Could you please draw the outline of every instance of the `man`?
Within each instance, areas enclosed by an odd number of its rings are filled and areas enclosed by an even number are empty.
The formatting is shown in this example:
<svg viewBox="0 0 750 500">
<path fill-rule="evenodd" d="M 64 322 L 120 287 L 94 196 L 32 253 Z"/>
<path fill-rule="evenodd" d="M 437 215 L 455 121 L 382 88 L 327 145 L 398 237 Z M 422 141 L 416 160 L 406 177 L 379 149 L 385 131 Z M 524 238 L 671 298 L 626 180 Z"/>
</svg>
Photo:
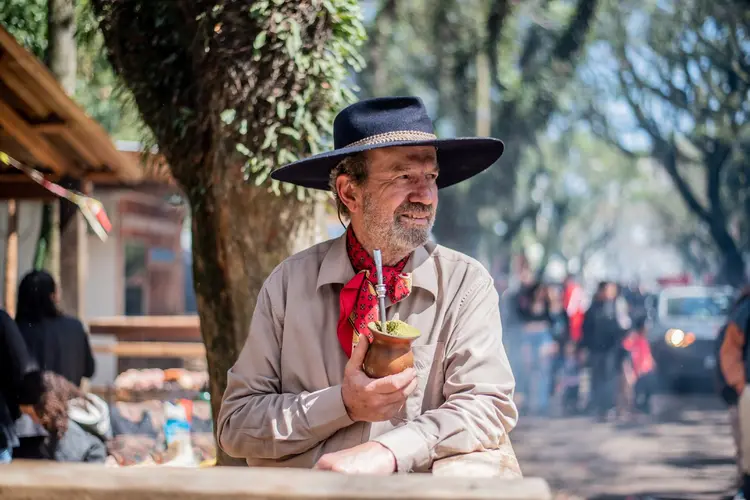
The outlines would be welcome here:
<svg viewBox="0 0 750 500">
<path fill-rule="evenodd" d="M 351 220 L 345 234 L 288 258 L 268 277 L 258 299 L 246 345 L 228 375 L 228 383 L 218 418 L 218 443 L 229 455 L 244 458 L 250 466 L 312 467 L 348 473 L 389 474 L 395 472 L 430 471 L 438 460 L 482 451 L 485 458 L 499 449 L 509 447 L 508 434 L 517 422 L 517 411 L 513 401 L 514 379 L 502 344 L 498 297 L 490 275 L 476 260 L 427 241 L 437 209 L 438 189 L 464 180 L 490 167 L 502 154 L 503 142 L 488 138 L 436 139 L 422 102 L 416 97 L 366 99 L 343 110 L 334 120 L 334 150 L 286 166 L 272 173 L 275 179 L 311 188 L 332 190 L 341 214 Z M 421 330 L 421 336 L 413 343 L 414 368 L 377 380 L 368 378 L 361 368 L 368 347 L 366 323 L 380 318 L 373 286 L 376 280 L 373 256 L 374 249 L 381 249 L 387 290 L 386 311 L 388 319 L 400 319 Z M 511 466 L 518 468 L 511 450 Z"/>
<path fill-rule="evenodd" d="M 722 398 L 728 404 L 737 457 L 739 491 L 735 499 L 748 498 L 750 494 L 750 393 L 748 393 L 747 384 L 750 379 L 750 364 L 748 364 L 748 351 L 750 347 L 748 340 L 748 331 L 750 327 L 750 287 L 746 287 L 740 294 L 728 315 L 727 321 L 718 338 L 719 346 L 718 355 L 720 375 L 719 379 Z"/>
<path fill-rule="evenodd" d="M 581 346 L 585 351 L 591 370 L 591 391 L 590 408 L 594 410 L 599 421 L 606 421 L 608 412 L 613 407 L 618 390 L 617 383 L 620 379 L 621 370 L 625 351 L 621 344 L 630 328 L 630 324 L 626 308 L 620 296 L 617 284 L 605 281 L 600 283 L 592 303 L 585 315 L 582 328 L 583 332 Z"/>
</svg>

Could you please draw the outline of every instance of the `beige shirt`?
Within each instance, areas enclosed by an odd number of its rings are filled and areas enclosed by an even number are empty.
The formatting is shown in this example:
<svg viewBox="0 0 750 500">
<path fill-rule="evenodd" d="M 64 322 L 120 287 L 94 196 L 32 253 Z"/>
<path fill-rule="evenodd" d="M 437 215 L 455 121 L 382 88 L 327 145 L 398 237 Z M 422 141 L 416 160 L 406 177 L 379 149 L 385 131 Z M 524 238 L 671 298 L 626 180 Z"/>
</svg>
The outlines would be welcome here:
<svg viewBox="0 0 750 500">
<path fill-rule="evenodd" d="M 400 415 L 390 421 L 373 423 L 354 422 L 348 417 L 340 390 L 347 358 L 336 336 L 340 290 L 355 274 L 346 252 L 344 236 L 314 246 L 285 260 L 268 277 L 259 296 L 247 341 L 235 365 L 228 371 L 228 383 L 218 417 L 217 438 L 222 449 L 231 456 L 245 458 L 250 466 L 312 467 L 323 454 L 349 448 L 371 440 L 380 442 L 395 454 L 398 472 L 429 471 L 435 460 L 459 454 L 498 449 L 517 422 L 517 409 L 512 399 L 515 383 L 503 345 L 497 292 L 490 274 L 474 259 L 433 243 L 415 249 L 404 271 L 412 273 L 412 293 L 397 304 L 387 303 L 387 319 L 400 319 L 418 328 L 422 333 L 413 346 L 419 387 L 410 395 Z"/>
</svg>

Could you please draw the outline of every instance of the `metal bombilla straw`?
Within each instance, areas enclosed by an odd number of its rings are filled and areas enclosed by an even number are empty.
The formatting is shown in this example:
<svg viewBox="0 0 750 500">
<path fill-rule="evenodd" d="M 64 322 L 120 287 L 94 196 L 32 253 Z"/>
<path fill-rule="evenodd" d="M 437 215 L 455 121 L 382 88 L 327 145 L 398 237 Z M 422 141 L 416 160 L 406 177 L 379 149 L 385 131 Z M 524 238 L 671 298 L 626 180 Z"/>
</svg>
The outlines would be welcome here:
<svg viewBox="0 0 750 500">
<path fill-rule="evenodd" d="M 385 303 L 386 287 L 383 280 L 382 257 L 381 251 L 378 249 L 374 249 L 373 256 L 375 263 L 377 279 L 377 284 L 375 288 L 378 299 L 379 307 L 379 312 L 382 332 L 387 334 L 386 321 L 386 312 Z"/>
</svg>

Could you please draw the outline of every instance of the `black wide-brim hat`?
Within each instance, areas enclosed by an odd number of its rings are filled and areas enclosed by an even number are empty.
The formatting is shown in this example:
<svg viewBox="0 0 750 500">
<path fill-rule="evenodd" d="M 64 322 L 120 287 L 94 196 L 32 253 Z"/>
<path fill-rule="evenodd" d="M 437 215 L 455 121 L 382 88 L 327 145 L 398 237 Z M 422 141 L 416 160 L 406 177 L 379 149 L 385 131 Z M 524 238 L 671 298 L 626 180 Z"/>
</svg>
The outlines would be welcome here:
<svg viewBox="0 0 750 500">
<path fill-rule="evenodd" d="M 496 162 L 503 155 L 504 143 L 498 139 L 482 137 L 468 137 L 440 139 L 434 134 L 432 122 L 421 99 L 417 97 L 383 97 L 363 100 L 347 107 L 336 116 L 333 126 L 334 150 L 318 154 L 281 167 L 271 173 L 271 177 L 276 180 L 314 189 L 329 190 L 330 171 L 347 156 L 374 149 L 399 146 L 435 146 L 440 173 L 437 182 L 438 188 L 448 187 L 465 180 L 485 170 Z"/>
</svg>

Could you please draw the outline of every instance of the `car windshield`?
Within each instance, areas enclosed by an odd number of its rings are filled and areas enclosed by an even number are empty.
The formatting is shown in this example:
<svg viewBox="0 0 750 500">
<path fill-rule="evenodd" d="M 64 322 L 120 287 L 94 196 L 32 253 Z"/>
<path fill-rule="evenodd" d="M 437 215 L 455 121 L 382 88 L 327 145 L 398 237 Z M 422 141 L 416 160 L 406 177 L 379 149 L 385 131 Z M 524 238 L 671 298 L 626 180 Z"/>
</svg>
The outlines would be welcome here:
<svg viewBox="0 0 750 500">
<path fill-rule="evenodd" d="M 726 315 L 732 303 L 732 296 L 724 294 L 716 294 L 712 295 L 672 298 L 667 300 L 667 316 L 693 317 L 714 317 Z"/>
</svg>

